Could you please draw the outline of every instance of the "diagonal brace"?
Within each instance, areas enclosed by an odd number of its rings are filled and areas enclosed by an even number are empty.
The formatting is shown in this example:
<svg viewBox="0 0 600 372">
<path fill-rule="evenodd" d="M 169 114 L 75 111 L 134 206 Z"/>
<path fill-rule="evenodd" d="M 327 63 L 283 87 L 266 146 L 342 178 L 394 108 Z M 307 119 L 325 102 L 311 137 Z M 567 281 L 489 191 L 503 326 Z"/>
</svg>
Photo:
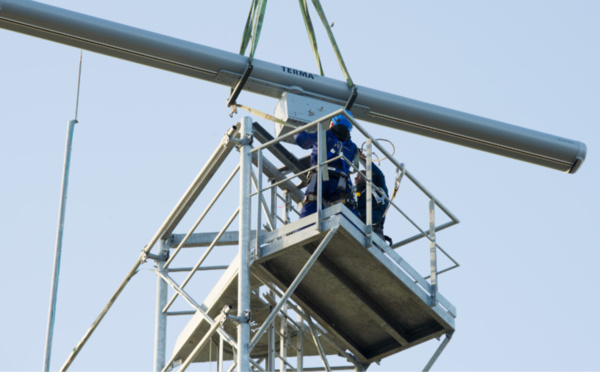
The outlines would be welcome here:
<svg viewBox="0 0 600 372">
<path fill-rule="evenodd" d="M 288 288 L 278 303 L 273 309 L 270 314 L 250 342 L 250 351 L 254 348 L 259 340 L 273 321 L 277 314 L 293 293 L 328 244 L 339 228 L 335 227 L 328 232 L 315 251 L 311 256 L 297 276 Z"/>
<path fill-rule="evenodd" d="M 321 343 L 317 336 L 315 328 L 311 318 L 310 319 L 310 315 L 307 319 L 307 323 L 309 327 L 310 332 L 317 347 L 321 358 L 325 368 L 327 372 L 331 371 L 328 361 Z"/>
<path fill-rule="evenodd" d="M 186 370 L 196 357 L 203 349 L 206 345 L 209 340 L 222 324 L 225 321 L 228 314 L 232 308 L 230 305 L 226 305 L 223 309 L 221 313 L 214 319 L 215 323 L 211 326 L 209 330 L 199 343 L 196 346 L 192 352 L 180 367 L 179 372 L 182 372 Z"/>
<path fill-rule="evenodd" d="M 425 372 L 429 371 L 439 356 L 445 348 L 451 339 L 452 335 L 452 332 L 448 332 L 450 333 L 446 333 L 446 337 L 445 338 L 439 346 L 438 348 L 428 363 L 424 368 L 423 371 Z"/>
<path fill-rule="evenodd" d="M 217 322 L 209 316 L 195 300 L 188 294 L 167 274 L 163 272 L 157 271 L 156 273 L 187 301 L 194 309 L 202 315 L 204 319 L 210 326 L 214 326 Z M 217 332 L 235 349 L 237 343 L 225 330 L 221 328 L 217 328 Z M 168 367 L 172 362 L 171 360 L 167 365 Z"/>
</svg>

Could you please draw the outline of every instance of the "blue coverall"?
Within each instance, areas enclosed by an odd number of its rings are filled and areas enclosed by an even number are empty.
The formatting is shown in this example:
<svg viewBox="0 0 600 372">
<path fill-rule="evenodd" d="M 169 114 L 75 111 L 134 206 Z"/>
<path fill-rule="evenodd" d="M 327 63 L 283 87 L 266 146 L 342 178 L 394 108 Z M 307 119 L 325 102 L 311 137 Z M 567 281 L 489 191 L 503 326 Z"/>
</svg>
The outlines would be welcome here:
<svg viewBox="0 0 600 372">
<path fill-rule="evenodd" d="M 329 169 L 334 168 L 335 171 L 329 171 L 329 180 L 323 182 L 322 189 L 323 202 L 333 202 L 340 199 L 340 192 L 338 188 L 340 173 L 345 174 L 347 179 L 346 194 L 351 194 L 350 166 L 340 158 L 328 164 Z M 344 141 L 338 138 L 332 129 L 326 130 L 327 158 L 329 159 L 338 156 L 340 150 L 349 161 L 353 161 L 357 153 L 357 147 L 351 140 L 348 132 L 348 139 Z M 295 135 L 295 140 L 296 144 L 304 149 L 312 149 L 310 161 L 310 166 L 318 165 L 318 141 L 317 132 L 311 133 L 305 131 Z M 304 217 L 316 212 L 317 208 L 316 201 L 308 201 L 307 196 L 312 193 L 316 195 L 316 190 L 310 190 L 308 186 L 305 195 L 305 200 L 299 217 Z M 316 177 L 315 173 L 312 177 Z"/>
<path fill-rule="evenodd" d="M 383 203 L 379 204 L 374 196 L 372 198 L 372 222 L 374 229 L 374 231 L 382 234 L 385 217 L 383 216 L 389 203 L 385 198 Z M 366 184 L 363 179 L 363 182 L 356 182 L 357 202 L 357 214 L 362 221 L 366 223 Z M 374 185 L 384 190 L 385 196 L 388 196 L 388 190 L 385 181 L 385 176 L 379 167 L 372 163 L 372 180 Z"/>
</svg>

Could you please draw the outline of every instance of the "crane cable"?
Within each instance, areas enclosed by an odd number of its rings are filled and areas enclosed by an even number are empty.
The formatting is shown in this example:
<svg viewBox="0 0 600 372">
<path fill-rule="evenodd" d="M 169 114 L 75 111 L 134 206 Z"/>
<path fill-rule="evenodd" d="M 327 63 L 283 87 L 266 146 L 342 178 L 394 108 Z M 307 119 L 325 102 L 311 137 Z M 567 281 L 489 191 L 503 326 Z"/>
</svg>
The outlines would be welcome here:
<svg viewBox="0 0 600 372">
<path fill-rule="evenodd" d="M 248 60 L 248 65 L 251 65 L 256 51 L 265 15 L 267 0 L 252 0 L 242 38 L 239 55 L 244 55 L 249 44 L 251 44 Z M 325 28 L 349 88 L 353 90 L 353 99 L 356 93 L 356 88 L 350 76 L 332 31 L 319 0 L 312 0 L 314 6 Z M 320 74 L 324 76 L 323 70 L 318 50 L 316 38 L 313 25 L 308 11 L 307 0 L 299 0 L 299 3 L 311 45 L 316 58 Z M 285 126 L 297 127 L 273 116 L 252 108 L 233 102 L 232 107 L 231 117 L 236 113 L 238 107 L 258 116 Z M 233 87 L 231 91 L 233 94 Z"/>
<path fill-rule="evenodd" d="M 313 5 L 318 13 L 320 18 L 327 33 L 345 78 L 349 88 L 353 89 L 355 86 L 350 76 L 340 51 L 332 31 L 319 0 L 312 0 Z M 311 25 L 309 17 L 305 17 L 305 23 L 308 19 L 307 30 L 312 45 L 312 40 L 315 39 L 314 30 Z M 306 5 L 306 0 L 305 0 L 303 5 L 303 0 L 299 0 L 303 12 L 308 16 L 308 11 Z M 320 60 L 318 56 L 318 51 L 316 48 L 316 39 L 313 48 L 313 50 L 320 66 Z"/>
<path fill-rule="evenodd" d="M 266 10 L 267 0 L 252 0 L 250 9 L 244 30 L 239 54 L 244 55 L 249 43 L 251 42 L 251 46 L 250 50 L 248 63 L 251 64 L 253 60 L 258 43 Z"/>
<path fill-rule="evenodd" d="M 249 43 L 251 42 L 251 47 L 249 55 L 249 63 L 252 62 L 258 43 L 266 10 L 267 0 L 252 0 L 249 12 L 243 34 L 239 54 L 244 55 Z M 354 84 L 351 78 L 323 9 L 319 0 L 311 0 L 321 20 L 326 31 L 348 85 L 350 88 L 354 88 Z M 319 53 L 314 28 L 308 10 L 307 0 L 299 0 L 300 7 L 312 48 L 316 58 L 320 74 L 324 75 Z"/>
<path fill-rule="evenodd" d="M 308 11 L 307 0 L 299 0 L 299 3 L 301 11 L 305 24 L 313 52 L 317 61 L 318 66 L 320 75 L 324 77 L 324 72 L 322 66 L 321 61 L 318 50 L 317 43 L 314 30 L 310 16 Z"/>
</svg>

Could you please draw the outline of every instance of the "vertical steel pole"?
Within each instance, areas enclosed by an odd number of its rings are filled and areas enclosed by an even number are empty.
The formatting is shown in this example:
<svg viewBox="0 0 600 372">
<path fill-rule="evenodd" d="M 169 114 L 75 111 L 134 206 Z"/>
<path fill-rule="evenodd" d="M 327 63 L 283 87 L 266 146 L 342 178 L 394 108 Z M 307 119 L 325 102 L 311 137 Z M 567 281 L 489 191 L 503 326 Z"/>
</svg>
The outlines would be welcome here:
<svg viewBox="0 0 600 372">
<path fill-rule="evenodd" d="M 279 352 L 281 360 L 280 365 L 280 372 L 286 372 L 287 350 L 288 332 L 287 325 L 287 321 L 285 316 L 287 313 L 287 305 L 283 305 L 281 309 L 280 320 L 280 348 Z"/>
<path fill-rule="evenodd" d="M 273 224 L 272 228 L 275 229 L 277 228 L 277 188 L 272 186 L 271 191 L 271 201 L 270 206 L 271 216 L 271 220 Z M 274 180 L 272 183 L 275 182 Z"/>
<path fill-rule="evenodd" d="M 60 266 L 62 251 L 62 242 L 67 198 L 67 194 L 72 144 L 74 131 L 74 127 L 77 122 L 79 95 L 81 77 L 82 61 L 82 52 L 80 55 L 77 90 L 76 94 L 75 119 L 68 122 L 68 124 L 62 183 L 60 204 L 59 209 L 59 221 L 57 229 L 57 235 L 55 249 L 54 268 L 53 270 L 50 305 L 48 320 L 43 371 L 48 372 L 50 367 L 52 343 L 56 309 L 58 286 L 60 270 Z"/>
<path fill-rule="evenodd" d="M 261 202 L 263 197 L 262 190 L 262 182 L 263 162 L 262 151 L 258 151 L 257 156 L 257 168 L 258 178 L 256 183 L 257 193 L 257 201 L 258 205 L 257 209 L 256 226 L 257 224 L 256 233 L 256 243 L 253 254 L 254 258 L 257 258 L 259 254 L 260 239 L 262 220 L 261 221 L 262 213 Z"/>
<path fill-rule="evenodd" d="M 68 182 L 69 174 L 71 151 L 74 127 L 76 120 L 70 120 L 68 125 L 63 175 L 61 195 L 59 210 L 59 221 L 57 230 L 57 234 L 55 250 L 54 265 L 52 280 L 51 296 L 47 330 L 45 355 L 44 360 L 44 371 L 49 371 L 51 357 L 51 353 L 53 333 L 56 309 L 58 287 L 62 249 L 62 243 L 67 197 Z"/>
<path fill-rule="evenodd" d="M 329 179 L 327 164 L 323 164 L 327 158 L 327 151 L 326 132 L 323 128 L 323 123 L 319 123 L 317 126 L 318 150 L 317 163 L 318 161 L 316 185 L 317 192 L 316 209 L 316 215 L 317 219 L 316 224 L 316 230 L 321 231 L 321 219 L 323 200 L 323 194 L 322 190 L 323 182 L 328 181 Z"/>
<path fill-rule="evenodd" d="M 369 136 L 366 141 L 366 179 L 366 188 L 365 190 L 366 194 L 365 198 L 366 204 L 366 214 L 367 236 L 367 246 L 372 246 L 372 235 L 373 231 L 372 224 L 372 200 L 373 196 L 372 189 L 373 191 L 372 182 L 373 177 L 372 170 L 372 140 Z"/>
<path fill-rule="evenodd" d="M 289 224 L 290 222 L 290 213 L 292 209 L 292 199 L 290 193 L 286 190 L 284 190 L 283 195 L 284 193 L 285 200 L 285 204 L 283 212 L 283 218 L 284 224 Z"/>
<path fill-rule="evenodd" d="M 297 316 L 297 322 L 299 326 L 298 329 L 296 344 L 298 350 L 297 351 L 297 370 L 298 372 L 302 372 L 304 367 L 303 366 L 304 348 L 303 323 L 303 319 L 302 317 L 299 313 Z"/>
<path fill-rule="evenodd" d="M 250 275 L 249 264 L 250 250 L 251 216 L 250 185 L 251 181 L 252 163 L 251 146 L 248 141 L 251 137 L 252 125 L 252 119 L 249 117 L 244 117 L 241 122 L 241 137 L 242 145 L 240 149 L 240 195 L 239 236 L 239 258 L 240 260 L 238 278 L 238 317 L 244 319 L 250 312 Z M 248 372 L 250 369 L 250 322 L 242 320 L 238 325 L 238 340 L 237 368 L 238 372 Z"/>
<path fill-rule="evenodd" d="M 273 321 L 269 326 L 268 331 L 268 348 L 266 364 L 266 370 L 269 372 L 275 371 L 275 326 Z M 273 311 L 273 306 L 270 306 L 270 312 Z M 271 296 L 274 298 L 273 292 L 271 290 Z"/>
<path fill-rule="evenodd" d="M 430 254 L 431 286 L 431 299 L 432 303 L 431 306 L 435 306 L 437 303 L 437 293 L 438 289 L 437 276 L 436 238 L 435 231 L 435 202 L 432 198 L 429 204 L 430 226 L 429 230 L 430 246 Z"/>
<path fill-rule="evenodd" d="M 224 348 L 223 350 L 224 344 L 223 336 L 220 333 L 219 336 L 219 344 L 218 357 L 218 361 L 217 372 L 223 372 Z"/>
<path fill-rule="evenodd" d="M 156 307 L 155 330 L 155 342 L 154 365 L 154 371 L 159 372 L 164 368 L 166 359 L 166 340 L 167 316 L 163 309 L 165 308 L 167 301 L 167 283 L 161 278 L 163 277 L 157 275 L 157 290 Z M 159 255 L 165 258 L 169 248 L 165 240 L 159 240 Z M 161 260 L 157 260 L 157 270 L 161 273 L 164 269 L 165 261 Z"/>
</svg>

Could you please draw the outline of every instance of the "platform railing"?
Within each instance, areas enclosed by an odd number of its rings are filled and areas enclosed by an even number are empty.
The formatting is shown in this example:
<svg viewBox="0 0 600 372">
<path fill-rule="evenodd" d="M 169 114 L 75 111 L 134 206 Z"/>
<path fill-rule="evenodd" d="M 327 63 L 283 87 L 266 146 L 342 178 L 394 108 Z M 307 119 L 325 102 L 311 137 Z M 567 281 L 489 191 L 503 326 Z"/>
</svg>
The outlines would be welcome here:
<svg viewBox="0 0 600 372">
<path fill-rule="evenodd" d="M 399 161 L 359 123 L 341 109 L 305 125 L 296 128 L 276 138 L 253 147 L 252 151 L 260 160 L 264 158 L 263 151 L 268 150 L 272 146 L 284 142 L 289 142 L 295 135 L 304 131 L 317 132 L 320 143 L 324 143 L 326 130 L 331 119 L 335 116 L 342 114 L 353 124 L 353 128 L 366 138 L 367 148 L 366 153 L 362 155 L 365 166 L 364 170 L 357 169 L 351 160 L 346 158 L 342 154 L 330 159 L 326 159 L 325 151 L 319 151 L 318 164 L 278 180 L 272 180 L 270 185 L 263 187 L 258 187 L 252 196 L 258 195 L 268 190 L 276 189 L 283 183 L 292 181 L 310 172 L 321 182 L 328 177 L 327 164 L 340 159 L 347 164 L 352 173 L 359 172 L 365 177 L 367 190 L 366 216 L 365 223 L 367 227 L 367 238 L 371 239 L 373 230 L 372 217 L 372 206 L 371 199 L 373 186 L 371 164 L 375 161 L 374 156 L 375 151 L 380 153 L 396 167 L 397 172 L 401 172 L 403 183 L 409 182 L 417 188 L 429 202 L 429 223 L 427 227 L 420 226 L 398 203 L 391 199 L 389 195 L 383 196 L 390 203 L 386 214 L 388 221 L 390 214 L 398 214 L 416 230 L 415 234 L 395 243 L 391 247 L 395 249 L 425 238 L 429 244 L 430 266 L 429 274 L 424 276 L 433 285 L 437 286 L 438 275 L 456 268 L 460 265 L 451 255 L 438 244 L 436 234 L 441 231 L 459 223 L 459 219 Z M 316 228 L 320 230 L 322 211 L 322 194 L 317 187 L 317 221 Z M 277 199 L 282 200 L 286 211 L 294 210 L 298 214 L 290 202 L 289 196 L 284 196 L 277 194 Z M 438 251 L 449 260 L 450 265 L 440 270 L 438 266 Z M 442 218 L 435 218 L 437 208 L 448 221 L 443 223 L 438 223 Z M 285 224 L 291 222 L 289 216 L 285 219 L 278 216 L 277 219 Z M 325 145 L 318 148 L 325 149 Z"/>
</svg>

